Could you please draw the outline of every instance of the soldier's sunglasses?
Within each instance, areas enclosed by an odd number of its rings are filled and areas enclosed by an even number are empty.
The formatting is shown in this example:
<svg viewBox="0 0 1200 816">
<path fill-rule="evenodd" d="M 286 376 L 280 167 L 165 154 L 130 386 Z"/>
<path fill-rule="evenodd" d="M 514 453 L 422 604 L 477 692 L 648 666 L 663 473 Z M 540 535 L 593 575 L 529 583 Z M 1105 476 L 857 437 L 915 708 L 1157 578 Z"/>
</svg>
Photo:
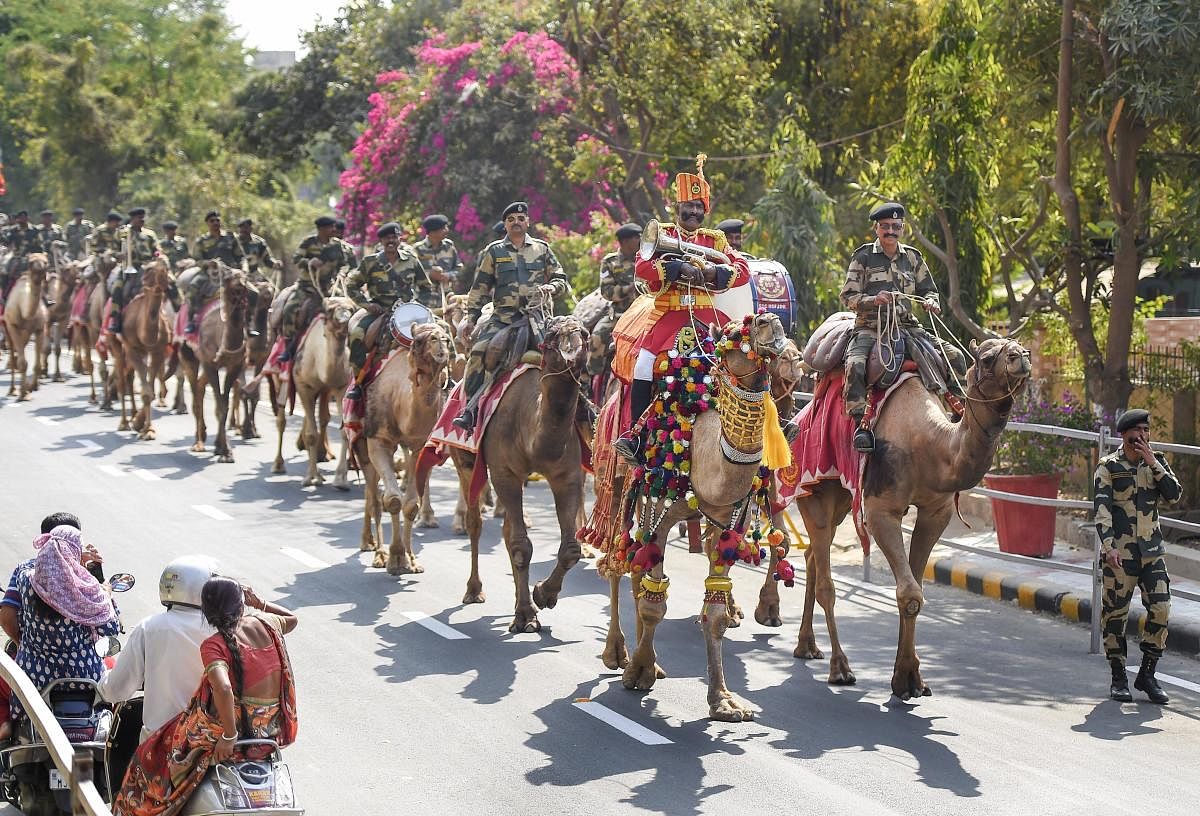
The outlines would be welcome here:
<svg viewBox="0 0 1200 816">
<path fill-rule="evenodd" d="M 527 221 L 527 216 L 520 214 L 515 214 L 509 216 L 505 218 L 505 223 L 512 222 L 523 222 Z"/>
<path fill-rule="evenodd" d="M 896 222 L 889 223 L 879 222 L 878 227 L 881 232 L 888 233 L 894 233 L 899 234 L 903 232 L 904 226 L 903 222 L 896 223 Z"/>
</svg>

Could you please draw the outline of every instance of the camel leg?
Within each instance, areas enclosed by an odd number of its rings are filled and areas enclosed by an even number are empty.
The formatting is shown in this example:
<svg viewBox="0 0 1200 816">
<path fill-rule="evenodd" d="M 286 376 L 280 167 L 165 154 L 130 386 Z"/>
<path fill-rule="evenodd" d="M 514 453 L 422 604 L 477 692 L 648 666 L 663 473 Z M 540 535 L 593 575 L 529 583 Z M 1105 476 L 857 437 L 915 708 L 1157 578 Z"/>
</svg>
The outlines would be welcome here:
<svg viewBox="0 0 1200 816">
<path fill-rule="evenodd" d="M 155 431 L 152 424 L 152 411 L 156 374 L 158 368 L 152 362 L 148 364 L 139 354 L 138 365 L 138 372 L 141 383 L 142 406 L 138 414 L 139 439 L 146 440 L 151 440 L 155 438 Z"/>
<path fill-rule="evenodd" d="M 866 515 L 867 527 L 888 562 L 896 581 L 896 596 L 899 615 L 899 631 L 896 661 L 891 683 L 893 694 L 901 700 L 930 695 L 931 691 L 921 679 L 915 647 L 915 625 L 924 601 L 919 581 L 913 576 L 905 551 L 901 526 L 901 514 L 889 510 L 868 508 Z"/>
<path fill-rule="evenodd" d="M 117 431 L 124 431 L 131 430 L 126 408 L 126 394 L 132 390 L 132 384 L 127 369 L 124 349 L 120 343 L 114 342 L 113 347 L 114 369 L 113 373 L 117 388 L 117 396 L 120 402 L 121 419 Z"/>
<path fill-rule="evenodd" d="M 463 508 L 463 530 L 469 537 L 471 553 L 470 573 L 463 599 L 464 604 L 483 603 L 486 599 L 479 571 L 479 542 L 482 530 L 482 516 L 479 502 L 468 502 L 470 483 L 474 459 L 461 460 L 455 457 L 455 466 L 459 481 L 459 503 Z"/>
<path fill-rule="evenodd" d="M 268 380 L 268 391 L 274 415 L 277 432 L 277 446 L 276 455 L 272 469 L 272 473 L 284 473 L 286 469 L 282 451 L 286 426 L 286 415 L 285 408 L 276 402 L 276 392 L 275 379 L 271 376 Z"/>
<path fill-rule="evenodd" d="M 192 396 L 192 406 L 195 428 L 195 441 L 190 451 L 197 452 L 205 452 L 206 430 L 203 407 L 206 386 L 202 384 L 198 369 L 199 363 L 187 365 L 187 375 Z"/>
<path fill-rule="evenodd" d="M 582 558 L 582 550 L 575 536 L 578 526 L 577 522 L 583 501 L 582 495 L 583 489 L 582 471 L 577 470 L 565 479 L 546 474 L 554 497 L 560 532 L 560 545 L 555 565 L 548 577 L 534 586 L 532 596 L 534 603 L 541 609 L 553 608 L 556 604 L 566 573 Z"/>
<path fill-rule="evenodd" d="M 659 676 L 654 645 L 654 637 L 657 625 L 665 618 L 666 606 L 666 594 L 653 594 L 644 590 L 637 577 L 634 577 L 635 610 L 638 626 L 636 647 L 623 674 L 622 682 L 626 689 L 650 690 Z M 663 563 L 659 563 L 650 571 L 649 578 L 660 582 L 664 577 Z M 664 521 L 663 529 L 668 529 Z"/>
<path fill-rule="evenodd" d="M 39 390 L 40 380 L 44 375 L 42 348 L 45 341 L 45 328 L 35 331 L 33 338 L 34 344 L 33 373 L 33 381 L 29 391 L 31 392 Z"/>
<path fill-rule="evenodd" d="M 620 622 L 620 610 L 619 597 L 621 574 L 615 572 L 609 576 L 610 592 L 610 608 L 609 623 L 605 646 L 600 659 L 609 670 L 624 669 L 628 666 L 629 658 L 624 635 Z"/>
<path fill-rule="evenodd" d="M 64 382 L 65 378 L 61 371 L 62 335 L 62 324 L 55 323 L 52 335 L 52 339 L 51 352 L 54 358 L 54 372 L 52 382 Z"/>
<path fill-rule="evenodd" d="M 404 508 L 404 499 L 399 490 L 392 464 L 394 452 L 393 445 L 378 438 L 368 438 L 367 443 L 367 454 L 378 478 L 382 479 L 383 484 L 382 509 L 391 515 L 392 519 L 391 545 L 386 556 L 381 549 L 376 552 L 373 566 L 380 567 L 386 566 L 390 575 L 414 574 L 423 572 L 423 567 L 410 558 L 402 543 L 400 515 Z M 314 444 L 318 439 L 315 432 L 305 438 Z M 309 456 L 316 457 L 315 447 L 310 447 Z"/>
<path fill-rule="evenodd" d="M 493 484 L 498 500 L 505 508 L 503 535 L 512 568 L 515 593 L 514 618 L 509 627 L 509 633 L 535 632 L 540 630 L 541 625 L 537 617 L 537 609 L 532 600 L 529 584 L 529 568 L 532 557 L 532 545 L 524 522 L 523 505 L 523 477 L 510 471 L 499 470 L 492 473 Z"/>
<path fill-rule="evenodd" d="M 322 391 L 318 398 L 319 414 L 319 426 L 320 434 L 319 439 L 320 445 L 319 449 L 321 457 L 320 461 L 325 462 L 331 461 L 335 458 L 328 435 L 328 427 L 331 419 L 330 400 L 328 392 Z"/>
<path fill-rule="evenodd" d="M 334 488 L 341 491 L 346 491 L 350 490 L 349 476 L 349 452 L 350 448 L 344 428 L 338 431 L 341 438 L 340 450 L 337 461 L 333 483 Z M 341 416 L 339 407 L 339 421 Z"/>
<path fill-rule="evenodd" d="M 421 509 L 422 498 L 428 499 L 428 490 L 424 498 L 417 495 L 415 468 L 416 456 L 408 455 L 405 459 L 406 473 L 403 502 L 403 511 L 404 521 L 403 534 L 400 544 L 403 549 L 403 553 L 393 553 L 389 555 L 389 563 L 398 563 L 405 560 L 414 567 L 414 571 L 420 572 L 424 569 L 419 566 L 412 548 L 412 531 L 417 517 Z M 393 547 L 396 546 L 395 535 L 393 535 Z"/>
<path fill-rule="evenodd" d="M 187 413 L 187 407 L 184 392 L 185 380 L 185 376 L 182 370 L 182 362 L 175 375 L 176 383 L 176 391 L 172 409 L 174 414 L 179 415 Z"/>
<path fill-rule="evenodd" d="M 363 523 L 360 541 L 360 552 L 367 552 L 380 550 L 380 538 L 375 535 L 374 525 L 376 517 L 380 512 L 380 496 L 378 484 L 378 476 L 370 459 L 365 441 L 360 440 L 356 447 L 356 451 L 362 471 L 364 482 L 364 508 Z"/>
<path fill-rule="evenodd" d="M 464 492 L 460 491 L 453 517 L 451 527 L 451 531 L 455 534 L 463 534 L 467 532 L 466 519 L 467 509 L 465 496 Z"/>
<path fill-rule="evenodd" d="M 319 395 L 306 388 L 297 385 L 298 395 L 303 407 L 303 423 L 301 434 L 305 441 L 305 447 L 308 458 L 308 467 L 306 475 L 302 483 L 304 487 L 323 484 L 325 480 L 318 467 L 319 453 L 317 445 L 320 438 L 320 431 L 316 422 L 316 405 Z M 393 512 L 389 507 L 389 512 Z"/>
<path fill-rule="evenodd" d="M 229 408 L 231 385 L 231 380 L 237 373 L 233 371 L 227 371 L 224 382 L 220 376 L 220 370 L 215 364 L 205 363 L 204 368 L 205 374 L 211 383 L 216 403 L 216 421 L 217 435 L 214 445 L 214 452 L 219 463 L 232 463 L 234 459 L 228 440 L 226 430 Z"/>
<path fill-rule="evenodd" d="M 708 701 L 710 719 L 728 722 L 741 722 L 753 719 L 754 713 L 749 703 L 731 692 L 726 684 L 723 666 L 723 637 L 731 619 L 728 591 L 719 588 L 728 578 L 728 568 L 716 565 L 711 559 L 711 553 L 717 545 L 717 536 L 709 535 L 705 543 L 705 552 L 708 557 L 709 569 L 701 615 L 701 627 L 705 637 L 709 677 Z"/>
<path fill-rule="evenodd" d="M 256 409 L 260 398 L 261 382 L 257 382 L 252 389 L 246 388 L 243 382 L 241 389 L 245 417 L 242 425 L 241 434 L 244 439 L 261 438 L 256 426 Z"/>
</svg>

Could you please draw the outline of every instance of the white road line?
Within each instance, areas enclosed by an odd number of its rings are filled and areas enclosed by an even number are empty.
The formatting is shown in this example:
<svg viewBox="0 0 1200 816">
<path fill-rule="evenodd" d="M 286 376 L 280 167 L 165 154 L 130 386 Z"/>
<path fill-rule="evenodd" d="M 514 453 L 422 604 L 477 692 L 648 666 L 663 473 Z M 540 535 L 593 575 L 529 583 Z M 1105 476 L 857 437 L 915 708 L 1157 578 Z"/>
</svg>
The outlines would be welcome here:
<svg viewBox="0 0 1200 816">
<path fill-rule="evenodd" d="M 111 476 L 118 477 L 118 478 L 128 476 L 127 472 L 124 471 L 113 465 L 100 465 L 99 469 L 103 472 Z"/>
<path fill-rule="evenodd" d="M 1160 681 L 1173 685 L 1195 692 L 1200 693 L 1200 684 L 1160 672 L 1156 671 L 1154 676 Z M 1140 669 L 1139 665 L 1127 666 L 1127 672 L 1136 675 Z"/>
<path fill-rule="evenodd" d="M 161 477 L 154 473 L 148 470 L 139 468 L 134 470 L 133 473 L 139 478 L 145 481 L 156 481 L 161 480 Z"/>
<path fill-rule="evenodd" d="M 470 639 L 470 636 L 455 629 L 419 611 L 405 611 L 401 613 L 411 621 L 431 631 L 448 640 L 457 640 Z"/>
<path fill-rule="evenodd" d="M 76 445 L 88 451 L 95 451 L 102 450 L 102 446 L 88 439 L 76 439 Z"/>
<path fill-rule="evenodd" d="M 673 741 L 594 701 L 572 703 L 575 707 L 646 745 L 664 745 L 673 744 Z"/>
<path fill-rule="evenodd" d="M 202 505 L 192 505 L 192 509 L 213 519 L 223 521 L 228 520 L 232 520 L 233 517 L 211 505 L 200 504 Z"/>
<path fill-rule="evenodd" d="M 49 417 L 39 416 L 35 417 L 36 421 L 37 421 L 45 425 L 51 426 L 59 424 L 59 420 Z"/>
<path fill-rule="evenodd" d="M 281 547 L 280 552 L 309 567 L 316 569 L 328 568 L 330 565 L 301 550 L 288 547 Z"/>
</svg>

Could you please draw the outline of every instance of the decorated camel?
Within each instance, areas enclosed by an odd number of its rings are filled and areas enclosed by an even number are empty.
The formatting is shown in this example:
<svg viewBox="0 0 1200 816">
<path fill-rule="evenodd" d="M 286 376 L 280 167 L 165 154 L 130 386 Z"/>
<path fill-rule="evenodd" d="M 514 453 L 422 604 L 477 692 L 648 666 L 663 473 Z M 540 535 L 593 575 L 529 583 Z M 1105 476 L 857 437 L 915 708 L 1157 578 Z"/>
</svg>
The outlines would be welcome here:
<svg viewBox="0 0 1200 816">
<path fill-rule="evenodd" d="M 191 448 L 192 452 L 204 452 L 207 438 L 207 430 L 204 415 L 204 392 L 206 383 L 212 386 L 216 405 L 217 433 L 214 449 L 218 462 L 231 464 L 234 460 L 226 431 L 231 392 L 245 364 L 245 312 L 246 288 L 244 273 L 239 269 L 227 267 L 218 260 L 205 261 L 203 273 L 218 276 L 221 282 L 220 305 L 203 316 L 198 327 L 198 341 L 188 340 L 180 346 L 180 363 L 188 380 L 193 397 L 193 412 L 195 419 L 195 442 Z"/>
<path fill-rule="evenodd" d="M 303 486 L 323 485 L 325 480 L 317 465 L 329 457 L 328 428 L 331 416 L 329 405 L 331 399 L 337 403 L 339 418 L 341 411 L 341 398 L 349 382 L 350 373 L 347 346 L 349 322 L 357 307 L 352 300 L 342 297 L 324 298 L 322 310 L 300 339 L 290 371 L 290 379 L 303 410 L 303 421 L 299 442 L 299 447 L 307 452 L 309 463 Z M 278 441 L 273 473 L 286 472 L 282 452 L 287 414 L 286 385 L 277 374 L 272 373 L 270 390 L 274 403 Z M 348 486 L 348 449 L 342 444 L 335 472 L 334 486 L 344 489 Z M 256 378 L 250 381 L 250 387 L 257 388 Z M 286 290 L 277 299 L 286 298 Z"/>
<path fill-rule="evenodd" d="M 428 491 L 419 498 L 415 471 L 417 456 L 443 409 L 445 372 L 454 356 L 452 342 L 446 330 L 436 322 L 413 325 L 411 346 L 390 356 L 370 385 L 367 395 L 362 435 L 355 441 L 355 455 L 364 472 L 365 500 L 361 547 L 362 551 L 375 551 L 373 567 L 386 567 L 391 575 L 423 572 L 412 551 L 412 528 L 419 514 L 422 527 L 437 527 Z M 391 543 L 386 557 L 382 549 L 382 514 L 384 510 L 391 515 Z M 398 482 L 393 462 L 398 447 L 404 451 L 405 477 L 403 487 Z M 400 512 L 404 515 L 403 534 L 400 529 Z M 384 484 L 382 494 L 379 487 L 380 478 Z"/>
<path fill-rule="evenodd" d="M 868 458 L 863 476 L 863 515 L 867 531 L 885 556 L 894 575 L 900 623 L 898 646 L 890 688 L 902 700 L 931 694 L 921 675 L 915 644 L 916 620 L 924 604 L 921 582 L 931 550 L 951 520 L 957 493 L 975 487 L 990 467 L 1016 395 L 1024 389 L 1030 374 L 1029 353 L 1013 340 L 991 339 L 970 346 L 976 360 L 967 375 L 966 412 L 957 424 L 947 419 L 938 398 L 929 392 L 916 377 L 902 381 L 886 400 L 875 427 L 876 449 Z M 834 609 L 836 595 L 830 569 L 830 548 L 835 530 L 851 511 L 853 495 L 834 477 L 810 486 L 811 493 L 795 500 L 809 536 L 806 558 L 806 586 L 804 612 L 794 656 L 798 658 L 822 658 L 813 631 L 814 604 L 819 603 L 825 613 L 831 648 L 829 683 L 852 684 L 856 681 L 837 634 Z M 768 625 L 779 625 L 777 587 L 770 581 L 762 590 L 755 618 Z M 906 557 L 901 523 L 910 506 L 918 510 Z M 807 444 L 803 428 L 793 445 L 793 451 Z"/>
<path fill-rule="evenodd" d="M 121 418 L 118 430 L 122 431 L 132 429 L 138 432 L 139 439 L 154 439 L 156 435 L 152 422 L 152 403 L 158 381 L 163 375 L 164 363 L 171 336 L 171 323 L 163 307 L 170 281 L 166 262 L 160 258 L 146 264 L 142 274 L 142 289 L 124 309 L 123 329 L 119 338 L 111 339 L 121 405 Z M 143 406 L 135 411 L 134 380 L 136 376 Z M 128 416 L 126 406 L 128 400 Z"/>
<path fill-rule="evenodd" d="M 10 387 L 8 395 L 17 395 L 16 376 L 19 371 L 21 383 L 19 393 L 19 400 L 28 400 L 32 391 L 37 391 L 41 375 L 42 350 L 47 323 L 47 311 L 43 301 L 48 272 L 48 259 L 44 253 L 33 253 L 28 258 L 28 267 L 8 294 L 4 313 L 5 331 L 9 349 Z M 34 351 L 31 356 L 26 354 L 27 346 L 32 341 Z M 28 369 L 31 363 L 33 370 L 31 380 Z"/>
<path fill-rule="evenodd" d="M 689 404 L 701 403 L 698 414 L 689 408 L 680 424 L 647 450 L 655 462 L 632 472 L 614 456 L 605 464 L 597 457 L 597 504 L 586 532 L 606 553 L 598 568 L 610 582 L 610 624 L 602 659 L 608 668 L 624 668 L 623 683 L 629 689 L 649 690 L 664 674 L 657 663 L 654 642 L 656 629 L 665 617 L 668 580 L 664 570 L 664 552 L 658 537 L 679 522 L 699 514 L 725 531 L 706 536 L 705 554 L 709 562 L 701 618 L 708 659 L 710 718 L 737 723 L 754 718 L 750 705 L 728 689 L 723 670 L 722 639 L 730 623 L 730 567 L 738 561 L 758 562 L 760 541 L 777 547 L 783 537 L 756 524 L 748 528 L 751 515 L 763 519 L 768 487 L 762 467 L 768 423 L 777 421 L 769 405 L 769 363 L 784 347 L 783 328 L 775 315 L 763 314 L 728 324 L 718 337 L 719 361 L 710 370 L 703 367 L 715 357 L 710 350 L 698 356 L 694 367 L 686 360 L 665 378 L 664 388 L 683 394 Z M 628 655 L 619 615 L 619 581 L 627 570 L 633 576 L 637 642 L 632 656 Z M 620 398 L 617 394 L 605 404 L 597 424 L 597 449 L 609 446 L 619 427 Z M 650 493 L 640 495 L 633 509 L 633 529 L 626 529 L 629 488 L 639 492 L 644 479 Z M 653 430 L 663 430 L 662 419 L 654 419 Z M 776 450 L 787 447 L 779 438 L 773 443 Z M 655 364 L 672 366 L 676 357 Z M 710 387 L 719 392 L 713 406 Z"/>
</svg>

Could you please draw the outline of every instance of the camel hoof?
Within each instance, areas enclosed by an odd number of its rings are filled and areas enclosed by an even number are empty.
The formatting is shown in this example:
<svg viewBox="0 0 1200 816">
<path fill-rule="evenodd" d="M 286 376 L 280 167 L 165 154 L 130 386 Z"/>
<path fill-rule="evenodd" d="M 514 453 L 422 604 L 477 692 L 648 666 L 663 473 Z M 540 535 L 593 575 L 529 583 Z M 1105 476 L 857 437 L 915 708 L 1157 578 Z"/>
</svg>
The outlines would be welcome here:
<svg viewBox="0 0 1200 816">
<path fill-rule="evenodd" d="M 535 614 L 527 618 L 521 615 L 517 615 L 510 625 L 508 631 L 513 634 L 528 633 L 535 633 L 541 631 L 541 625 Z"/>
<path fill-rule="evenodd" d="M 234 456 L 230 453 L 224 453 L 217 456 L 218 463 L 234 463 Z"/>
<path fill-rule="evenodd" d="M 156 440 L 156 433 L 155 429 L 149 427 L 142 430 L 139 434 L 138 438 L 141 440 Z"/>
<path fill-rule="evenodd" d="M 801 659 L 823 659 L 824 655 L 818 647 L 814 637 L 810 635 L 809 636 L 800 638 L 798 644 L 793 652 L 793 657 Z"/>
<path fill-rule="evenodd" d="M 373 541 L 369 539 L 363 539 L 360 543 L 360 552 L 374 552 L 379 550 L 379 546 Z"/>
<path fill-rule="evenodd" d="M 482 589 L 473 591 L 468 589 L 466 593 L 464 594 L 462 604 L 469 604 L 484 603 L 486 600 L 486 596 Z"/>
<path fill-rule="evenodd" d="M 625 669 L 622 678 L 622 683 L 625 688 L 631 690 L 640 690 L 644 691 L 652 689 L 659 676 L 659 670 L 657 665 L 649 666 L 643 666 L 630 662 Z"/>
<path fill-rule="evenodd" d="M 532 598 L 534 603 L 540 609 L 551 609 L 555 607 L 557 603 L 559 593 L 556 591 L 552 593 L 544 588 L 544 582 L 539 582 L 533 587 Z"/>
<path fill-rule="evenodd" d="M 626 669 L 629 663 L 629 657 L 624 642 L 619 642 L 611 645 L 607 644 L 601 655 L 601 659 L 606 668 L 611 670 Z"/>
<path fill-rule="evenodd" d="M 287 472 L 283 460 L 276 460 L 272 467 L 272 473 L 277 474 L 281 474 Z"/>
<path fill-rule="evenodd" d="M 319 473 L 315 475 L 306 477 L 302 482 L 302 486 L 306 487 L 313 486 L 318 486 L 324 484 L 325 480 L 323 476 Z"/>
<path fill-rule="evenodd" d="M 386 553 L 381 549 L 377 548 L 372 562 L 372 568 L 383 568 L 388 566 Z M 388 570 L 389 574 L 398 575 L 402 573 L 393 572 L 389 567 Z"/>
<path fill-rule="evenodd" d="M 414 560 L 405 563 L 405 560 L 389 558 L 387 560 L 387 570 L 390 575 L 398 576 L 409 574 L 420 574 L 424 572 L 424 568 Z M 376 556 L 376 561 L 380 560 L 385 556 L 381 549 Z"/>
<path fill-rule="evenodd" d="M 856 685 L 856 678 L 849 666 L 848 660 L 844 655 L 836 656 L 832 659 L 828 681 L 829 685 Z"/>
<path fill-rule="evenodd" d="M 782 621 L 780 615 L 778 603 L 767 604 L 760 602 L 755 611 L 754 615 L 756 622 L 763 626 L 772 627 L 782 627 Z"/>
<path fill-rule="evenodd" d="M 906 677 L 898 676 L 893 677 L 892 686 L 893 694 L 899 699 L 903 701 L 921 697 L 932 696 L 932 689 L 924 683 L 918 672 L 913 672 Z"/>
<path fill-rule="evenodd" d="M 725 722 L 747 722 L 754 720 L 754 712 L 749 704 L 733 695 L 729 694 L 717 703 L 710 706 L 710 719 Z"/>
<path fill-rule="evenodd" d="M 349 481 L 344 478 L 340 479 L 335 479 L 332 486 L 339 491 L 346 492 L 350 491 L 351 487 Z"/>
<path fill-rule="evenodd" d="M 135 431 L 140 431 L 146 426 L 146 422 L 140 415 L 132 421 L 131 425 L 131 429 Z"/>
<path fill-rule="evenodd" d="M 92 395 L 93 396 L 90 396 L 88 401 L 90 405 L 97 405 L 98 403 L 98 399 L 96 396 Z"/>
<path fill-rule="evenodd" d="M 182 415 L 187 413 L 186 406 L 179 406 L 174 409 L 173 413 L 176 415 Z"/>
<path fill-rule="evenodd" d="M 65 382 L 66 378 L 60 373 L 53 375 L 52 380 L 54 382 Z"/>
<path fill-rule="evenodd" d="M 456 535 L 465 535 L 467 531 L 465 524 L 458 520 L 452 521 L 451 532 Z"/>
<path fill-rule="evenodd" d="M 418 527 L 424 529 L 437 529 L 440 525 L 438 519 L 435 517 L 426 517 L 428 518 L 423 518 L 418 521 Z"/>
<path fill-rule="evenodd" d="M 205 451 L 205 447 L 204 443 L 200 442 L 196 442 L 191 446 L 190 451 L 200 453 Z"/>
<path fill-rule="evenodd" d="M 118 431 L 127 431 L 131 430 L 131 425 L 126 421 L 122 421 L 118 427 Z"/>
</svg>

